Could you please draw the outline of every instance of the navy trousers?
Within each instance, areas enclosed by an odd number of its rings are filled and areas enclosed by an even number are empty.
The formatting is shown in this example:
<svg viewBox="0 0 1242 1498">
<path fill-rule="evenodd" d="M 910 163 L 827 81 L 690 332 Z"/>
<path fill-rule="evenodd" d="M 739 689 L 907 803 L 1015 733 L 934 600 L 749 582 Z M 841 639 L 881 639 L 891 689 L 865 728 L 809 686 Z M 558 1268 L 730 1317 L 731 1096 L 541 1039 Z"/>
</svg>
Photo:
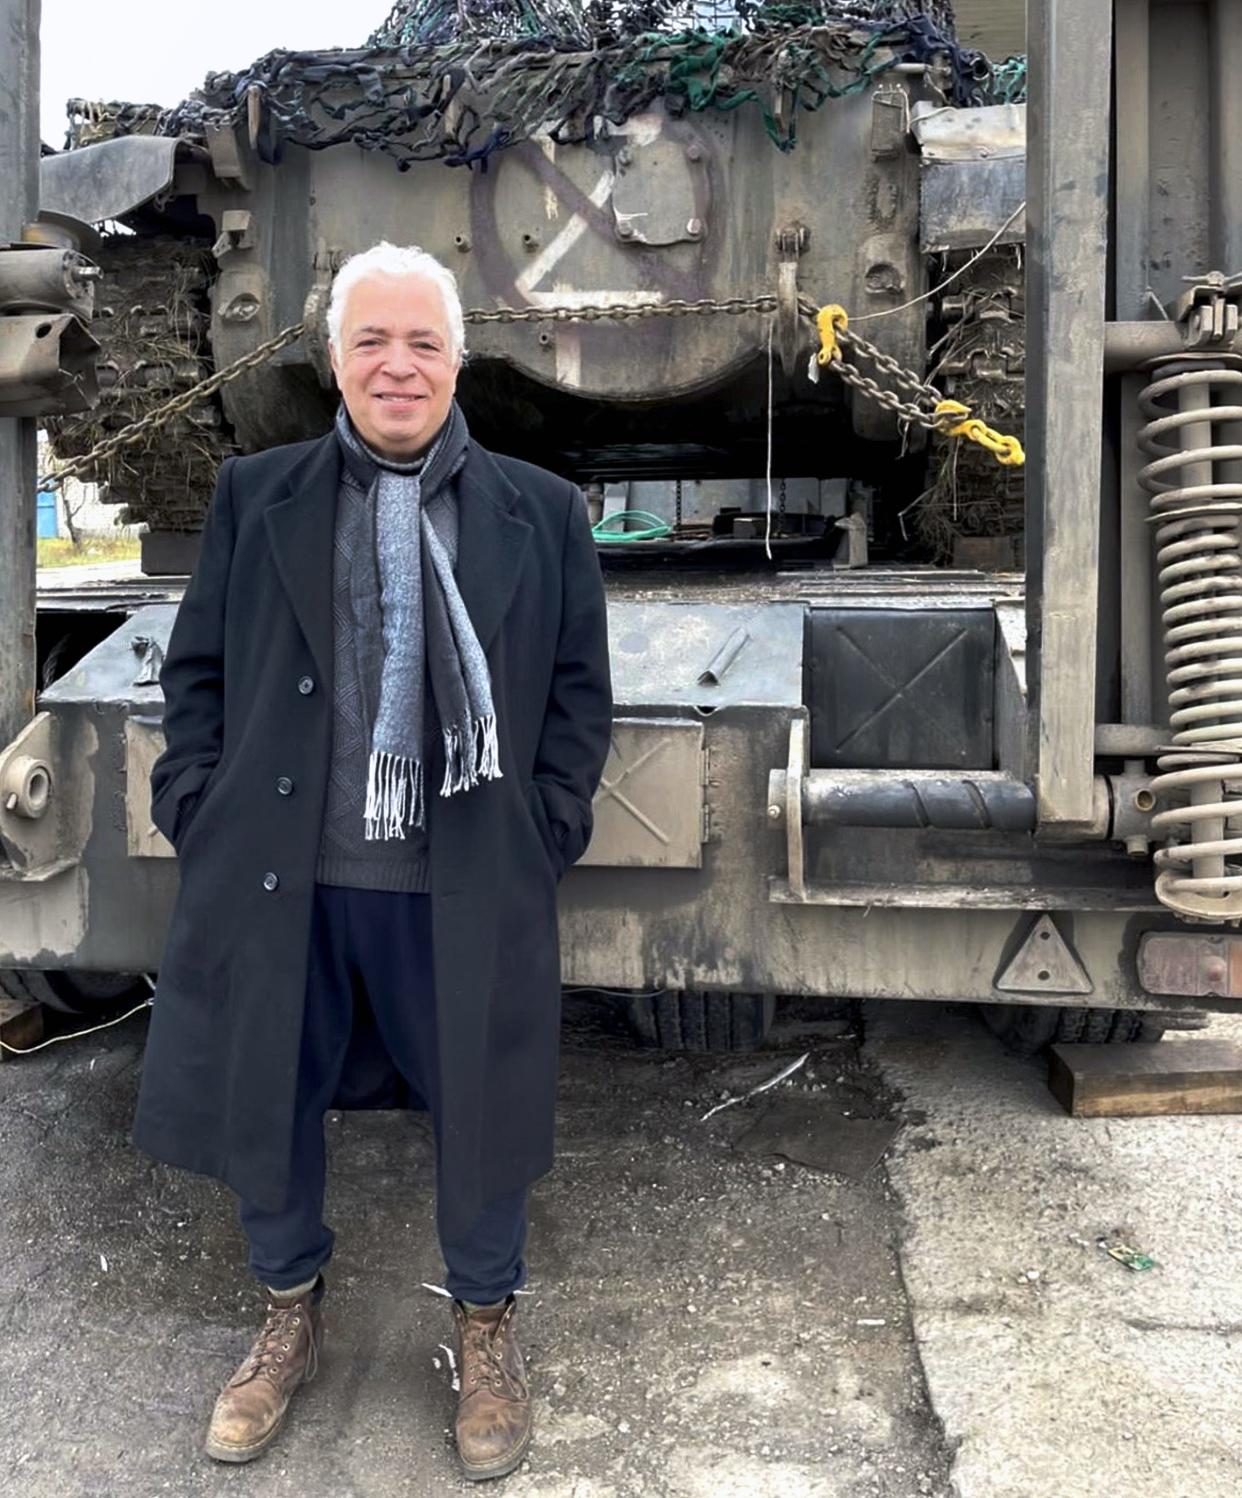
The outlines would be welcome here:
<svg viewBox="0 0 1242 1498">
<path fill-rule="evenodd" d="M 250 1245 L 250 1267 L 261 1283 L 277 1291 L 312 1280 L 331 1257 L 335 1234 L 323 1222 L 325 1175 L 324 1116 L 337 1094 L 354 1023 L 373 1023 L 385 1051 L 417 1099 L 428 1107 L 438 1138 L 440 1112 L 429 896 L 316 885 L 288 1193 L 284 1210 L 273 1212 L 240 1202 L 241 1221 Z M 443 1218 L 439 1219 L 441 1248 L 447 1268 L 446 1287 L 455 1298 L 494 1305 L 525 1282 L 526 1188 L 489 1202 L 467 1235 L 446 1240 Z"/>
</svg>

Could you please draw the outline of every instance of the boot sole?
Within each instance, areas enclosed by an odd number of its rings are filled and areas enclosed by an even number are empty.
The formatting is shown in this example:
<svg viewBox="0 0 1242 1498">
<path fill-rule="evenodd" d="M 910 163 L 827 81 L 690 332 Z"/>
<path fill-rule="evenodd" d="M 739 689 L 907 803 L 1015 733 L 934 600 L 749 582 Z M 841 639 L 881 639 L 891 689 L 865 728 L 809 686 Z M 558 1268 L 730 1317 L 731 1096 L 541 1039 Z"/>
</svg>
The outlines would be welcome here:
<svg viewBox="0 0 1242 1498">
<path fill-rule="evenodd" d="M 205 1441 L 206 1454 L 215 1461 L 233 1464 L 243 1464 L 251 1461 L 262 1455 L 274 1441 L 280 1432 L 285 1422 L 283 1414 L 271 1431 L 266 1434 L 261 1440 L 248 1446 L 235 1446 L 216 1442 L 209 1435 Z"/>
<path fill-rule="evenodd" d="M 205 1441 L 206 1454 L 215 1461 L 232 1464 L 244 1464 L 261 1456 L 276 1439 L 287 1420 L 290 1407 L 288 1403 L 271 1430 L 257 1442 L 247 1446 L 238 1446 L 221 1443 L 214 1440 L 209 1433 Z M 308 1380 L 303 1379 L 294 1392 L 303 1387 Z"/>
<path fill-rule="evenodd" d="M 460 1472 L 467 1481 L 482 1481 L 506 1476 L 515 1470 L 525 1457 L 531 1441 L 532 1430 L 528 1429 L 522 1441 L 514 1451 L 498 1462 L 486 1466 L 470 1465 L 458 1453 Z"/>
</svg>

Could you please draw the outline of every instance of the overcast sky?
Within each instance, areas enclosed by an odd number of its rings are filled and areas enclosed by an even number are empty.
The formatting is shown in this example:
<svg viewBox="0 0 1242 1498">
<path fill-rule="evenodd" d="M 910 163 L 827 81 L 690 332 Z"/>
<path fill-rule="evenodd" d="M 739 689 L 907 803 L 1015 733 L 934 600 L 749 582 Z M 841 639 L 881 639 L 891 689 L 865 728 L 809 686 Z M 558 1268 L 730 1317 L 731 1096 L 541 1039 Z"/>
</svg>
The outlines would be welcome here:
<svg viewBox="0 0 1242 1498">
<path fill-rule="evenodd" d="M 275 47 L 318 48 L 361 45 L 391 10 L 392 0 L 209 0 L 187 3 L 161 0 L 42 0 L 41 47 L 41 133 L 48 143 L 60 149 L 64 141 L 66 99 L 76 97 L 173 105 L 187 96 L 211 71 L 237 71 Z"/>
</svg>

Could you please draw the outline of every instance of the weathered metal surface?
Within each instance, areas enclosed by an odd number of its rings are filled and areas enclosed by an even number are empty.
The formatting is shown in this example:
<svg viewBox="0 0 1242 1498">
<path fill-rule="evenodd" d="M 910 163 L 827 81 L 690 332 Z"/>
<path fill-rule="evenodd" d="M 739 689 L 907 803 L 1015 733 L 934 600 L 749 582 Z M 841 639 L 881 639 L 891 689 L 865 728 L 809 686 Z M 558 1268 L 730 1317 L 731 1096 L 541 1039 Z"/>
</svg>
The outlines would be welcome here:
<svg viewBox="0 0 1242 1498">
<path fill-rule="evenodd" d="M 1040 916 L 1030 928 L 1021 945 L 996 978 L 994 986 L 1006 993 L 1085 995 L 1093 993 L 1094 986 L 1089 975 L 1051 917 L 1046 914 Z"/>
<path fill-rule="evenodd" d="M 28 244 L 14 244 L 0 248 L 0 315 L 7 316 L 38 312 L 70 312 L 80 319 L 90 320 L 94 308 L 94 282 L 99 272 L 84 256 L 65 248 Z"/>
<path fill-rule="evenodd" d="M 807 701 L 811 716 L 811 761 L 814 766 L 990 769 L 994 761 L 993 700 L 996 625 L 992 608 L 942 609 L 931 611 L 845 607 L 811 609 Z"/>
<path fill-rule="evenodd" d="M 0 967 L 33 966 L 60 967 L 85 948 L 90 925 L 97 914 L 90 900 L 90 879 L 83 865 L 53 866 L 46 878 L 31 882 L 0 878 Z M 153 946 L 144 915 L 142 927 L 127 934 L 128 948 L 150 953 Z"/>
<path fill-rule="evenodd" d="M 66 847 L 68 830 L 63 824 L 63 813 L 71 787 L 61 785 L 58 767 L 58 740 L 54 721 L 48 713 L 39 713 L 0 752 L 0 865 L 9 872 L 25 875 L 51 866 L 73 853 Z"/>
<path fill-rule="evenodd" d="M 1024 104 L 1008 104 L 969 108 L 946 108 L 929 100 L 917 102 L 911 109 L 910 128 L 926 163 L 966 162 L 1024 158 L 1026 150 L 1026 109 Z"/>
<path fill-rule="evenodd" d="M 1208 264 L 1233 272 L 1242 269 L 1242 196 L 1237 187 L 1242 174 L 1242 62 L 1242 4 L 1237 0 L 1213 0 L 1208 8 L 1210 91 L 1208 158 L 1209 247 Z"/>
<path fill-rule="evenodd" d="M 0 418 L 0 747 L 8 744 L 33 715 L 35 676 L 35 556 L 31 539 L 35 534 L 36 474 L 36 436 L 33 422 Z M 39 0 L 0 0 L 0 243 L 19 242 L 24 227 L 35 219 L 38 206 L 38 163 L 40 147 L 38 119 L 39 41 Z"/>
<path fill-rule="evenodd" d="M 46 417 L 88 410 L 98 398 L 96 359 L 99 345 L 77 317 L 69 313 L 0 317 L 0 419 Z"/>
<path fill-rule="evenodd" d="M 1098 504 L 1101 450 L 1102 365 L 1111 53 L 1111 18 L 1092 0 L 1032 0 L 1028 20 L 1032 53 L 1047 61 L 1030 78 L 1028 155 L 1027 548 L 1030 609 L 1028 636 L 1032 755 L 1041 824 L 1079 825 L 1091 818 L 1097 618 Z"/>
<path fill-rule="evenodd" d="M 1026 620 L 1024 604 L 1019 600 L 999 598 L 995 604 L 996 622 L 995 728 L 996 768 L 1014 778 L 1029 783 L 1026 675 Z"/>
<path fill-rule="evenodd" d="M 338 147 L 312 153 L 291 145 L 275 169 L 247 156 L 251 192 L 213 186 L 199 196 L 199 208 L 219 221 L 225 208 L 247 207 L 253 216 L 253 248 L 222 247 L 212 335 L 218 362 L 231 360 L 300 316 L 317 275 L 342 256 L 383 238 L 410 239 L 410 203 L 417 202 L 418 239 L 458 274 L 465 304 L 486 307 L 609 302 L 639 309 L 662 301 L 776 292 L 776 233 L 797 219 L 810 231 L 798 264 L 798 286 L 815 298 L 840 300 L 859 312 L 892 307 L 923 290 L 924 269 L 917 241 L 918 161 L 910 154 L 874 161 L 870 151 L 871 103 L 863 93 L 800 120 L 798 150 L 775 154 L 758 118 L 740 111 L 672 118 L 658 106 L 617 126 L 591 150 L 542 138 L 513 145 L 490 159 L 487 172 L 447 172 L 437 162 L 417 163 L 401 175 L 382 155 Z M 734 384 L 767 349 L 766 318 L 718 316 L 623 324 L 487 325 L 472 330 L 473 369 L 462 387 L 467 400 L 511 375 L 577 399 L 605 402 L 614 427 L 628 418 L 623 403 L 638 402 L 653 415 L 671 398 Z M 303 435 L 281 375 L 270 370 L 229 387 L 225 406 L 244 443 L 258 446 Z M 885 318 L 875 329 L 887 352 L 921 368 L 925 323 L 918 307 Z M 829 208 L 818 163 L 828 157 L 857 164 L 835 178 Z M 807 401 L 841 410 L 839 394 L 808 385 L 800 369 L 796 377 Z M 558 415 L 529 392 L 523 420 L 551 424 Z M 306 351 L 286 355 L 278 367 L 287 371 L 310 358 Z M 243 323 L 229 313 L 244 300 L 255 312 Z M 303 398 L 301 408 L 313 426 L 324 419 Z"/>
<path fill-rule="evenodd" d="M 1152 75 L 1150 67 L 1149 0 L 1121 0 L 1114 8 L 1116 76 L 1127 85 L 1114 91 L 1112 278 L 1112 309 L 1116 321 L 1105 329 L 1105 373 L 1137 368 L 1145 351 L 1148 358 L 1176 351 L 1181 338 L 1173 324 L 1159 318 L 1150 287 L 1153 268 L 1149 267 Z M 1138 392 L 1144 380 L 1129 374 L 1118 383 L 1119 415 L 1111 464 L 1106 460 L 1106 479 L 1115 468 L 1117 536 L 1115 574 L 1107 544 L 1103 554 L 1104 606 L 1116 614 L 1115 645 L 1120 721 L 1129 724 L 1150 724 L 1164 717 L 1163 684 L 1157 684 L 1155 667 L 1160 651 L 1153 605 L 1155 585 L 1150 529 L 1144 506 L 1138 502 Z M 1103 507 L 1102 526 L 1109 527 L 1110 507 Z"/>
<path fill-rule="evenodd" d="M 129 716 L 125 722 L 126 748 L 125 777 L 125 799 L 127 851 L 130 857 L 175 858 L 174 849 L 152 821 L 150 775 L 153 765 L 166 746 L 161 723 Z"/>
<path fill-rule="evenodd" d="M 1101 756 L 1142 757 L 1154 754 L 1168 743 L 1168 730 L 1154 725 L 1097 723 L 1095 733 L 1096 753 Z"/>
<path fill-rule="evenodd" d="M 962 831 L 1032 831 L 1035 824 L 1034 797 L 1030 787 L 999 772 L 979 771 L 957 779 L 929 770 L 812 770 L 805 777 L 802 790 L 802 816 L 805 821 L 826 825 L 921 828 Z"/>
<path fill-rule="evenodd" d="M 619 710 L 638 705 L 694 707 L 705 713 L 740 704 L 790 708 L 801 707 L 803 606 L 796 604 L 687 604 L 673 603 L 649 604 L 612 601 L 609 607 L 609 634 L 612 657 L 614 699 Z M 742 626 L 749 636 L 722 678 L 714 684 L 700 679 L 720 648 Z"/>
<path fill-rule="evenodd" d="M 929 253 L 982 246 L 999 233 L 996 244 L 1022 243 L 1026 235 L 1025 217 L 1019 210 L 1025 197 L 1026 118 L 1023 104 L 952 110 L 921 100 L 912 109 L 911 130 L 919 144 L 923 165 L 920 180 L 920 232 L 922 248 Z"/>
<path fill-rule="evenodd" d="M 1119 891 L 1103 886 L 1060 885 L 1041 888 L 1030 885 L 947 881 L 932 883 L 807 882 L 804 895 L 798 896 L 785 880 L 773 878 L 768 895 L 774 903 L 861 909 L 886 908 L 898 911 L 920 909 L 960 912 L 964 921 L 968 912 L 1034 910 L 1123 913 L 1138 912 L 1153 914 L 1160 910 L 1159 901 L 1141 889 Z"/>
<path fill-rule="evenodd" d="M 117 219 L 167 190 L 173 183 L 178 142 L 174 139 L 140 135 L 125 137 L 42 158 L 40 162 L 39 207 L 92 224 Z"/>
<path fill-rule="evenodd" d="M 53 713 L 68 705 L 115 705 L 128 707 L 130 711 L 144 717 L 162 717 L 163 703 L 158 683 L 136 684 L 141 652 L 135 652 L 135 640 L 152 640 L 165 652 L 176 614 L 176 605 L 158 603 L 141 608 L 119 623 L 116 630 L 40 695 L 40 706 Z"/>
<path fill-rule="evenodd" d="M 1105 325 L 1103 370 L 1105 374 L 1118 374 L 1136 370 L 1152 360 L 1181 353 L 1184 347 L 1182 336 L 1176 324 L 1167 320 L 1153 319 L 1118 322 L 1112 320 Z"/>
<path fill-rule="evenodd" d="M 1013 217 L 1025 198 L 1025 160 L 1020 156 L 995 160 L 961 161 L 926 166 L 921 181 L 921 245 L 928 254 L 976 248 L 990 241 L 1000 244 L 1022 243 L 1026 233 L 1023 214 Z"/>
<path fill-rule="evenodd" d="M 1180 933 L 1159 932 L 1146 935 L 1139 944 L 1138 973 L 1141 986 L 1151 994 L 1202 997 L 1242 997 L 1242 937 L 1216 933 L 1187 931 Z"/>
<path fill-rule="evenodd" d="M 992 59 L 999 60 L 1011 55 L 1023 53 L 1027 50 L 1024 0 L 955 0 L 954 9 L 957 38 L 961 44 L 981 49 Z"/>
<path fill-rule="evenodd" d="M 702 845 L 707 839 L 704 799 L 705 784 L 704 725 L 694 720 L 616 718 L 613 725 L 612 744 L 594 804 L 594 828 L 590 844 L 580 863 L 591 867 L 699 868 L 702 862 Z"/>
</svg>

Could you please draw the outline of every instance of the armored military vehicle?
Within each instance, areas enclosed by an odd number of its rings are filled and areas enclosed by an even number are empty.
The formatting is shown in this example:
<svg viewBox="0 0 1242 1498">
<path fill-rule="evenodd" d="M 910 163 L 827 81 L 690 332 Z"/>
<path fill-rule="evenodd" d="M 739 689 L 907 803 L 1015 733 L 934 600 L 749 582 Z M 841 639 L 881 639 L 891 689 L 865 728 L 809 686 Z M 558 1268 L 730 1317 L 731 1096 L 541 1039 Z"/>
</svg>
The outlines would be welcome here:
<svg viewBox="0 0 1242 1498">
<path fill-rule="evenodd" d="M 956 39 L 948 4 L 775 4 L 731 12 L 505 10 L 479 4 L 399 6 L 365 46 L 349 52 L 271 54 L 240 73 L 214 75 L 179 108 L 77 103 L 67 149 L 42 161 L 42 236 L 78 223 L 112 227 L 95 243 L 101 398 L 92 409 L 49 417 L 59 453 L 145 523 L 143 580 L 112 595 L 42 595 L 38 710 L 0 757 L 0 980 L 12 993 L 82 1008 L 156 970 L 176 882 L 173 853 L 150 823 L 147 773 L 162 744 L 158 669 L 220 457 L 325 432 L 336 403 L 326 353 L 326 298 L 343 257 L 382 238 L 423 244 L 456 271 L 469 312 L 461 400 L 481 441 L 573 476 L 591 508 L 609 593 L 617 720 L 590 850 L 561 887 L 565 982 L 630 995 L 634 1022 L 649 1041 L 694 1048 L 754 1044 L 782 994 L 975 999 L 1014 1043 L 1152 1038 L 1242 994 L 1236 783 L 1239 635 L 1237 334 L 1242 215 L 1235 141 L 1242 16 L 1230 4 L 1118 6 L 1114 33 L 1091 0 L 1039 0 L 1030 7 L 1031 99 L 1022 58 L 996 64 Z"/>
</svg>

